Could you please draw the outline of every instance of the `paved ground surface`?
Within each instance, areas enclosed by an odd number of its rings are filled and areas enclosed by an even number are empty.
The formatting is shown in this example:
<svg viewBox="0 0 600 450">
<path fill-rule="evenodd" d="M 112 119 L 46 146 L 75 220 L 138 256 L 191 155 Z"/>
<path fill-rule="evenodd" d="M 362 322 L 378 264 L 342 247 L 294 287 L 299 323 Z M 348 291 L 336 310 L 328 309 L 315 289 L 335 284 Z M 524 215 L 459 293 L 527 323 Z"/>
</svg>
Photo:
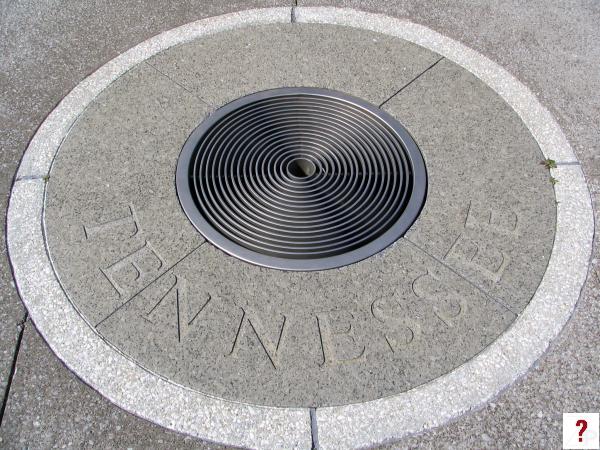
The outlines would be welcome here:
<svg viewBox="0 0 600 450">
<path fill-rule="evenodd" d="M 467 3 L 350 2 L 349 6 L 408 18 L 431 27 L 472 47 L 504 66 L 531 88 L 558 119 L 581 161 L 596 203 L 599 195 L 600 174 L 597 124 L 600 114 L 594 99 L 600 85 L 596 64 L 600 55 L 595 25 L 600 17 L 600 6 L 591 2 L 504 4 L 499 8 L 490 3 L 476 8 Z M 136 5 L 135 12 L 124 11 L 122 5 L 100 6 L 86 2 L 34 4 L 14 2 L 2 5 L 1 110 L 3 125 L 9 131 L 1 135 L 2 157 L 1 183 L 4 203 L 20 156 L 35 129 L 56 103 L 87 74 L 120 52 L 156 33 L 198 18 L 223 12 L 223 8 L 205 3 L 183 3 L 176 7 L 165 7 L 150 3 Z M 25 322 L 23 340 L 19 347 L 20 326 L 26 318 L 16 295 L 4 257 L 2 261 L 2 380 L 12 381 L 0 428 L 1 444 L 9 447 L 92 446 L 91 440 L 101 446 L 187 448 L 201 445 L 148 424 L 111 406 L 62 367 L 45 346 L 29 322 Z M 460 419 L 450 425 L 393 445 L 397 447 L 514 447 L 532 446 L 560 448 L 561 414 L 568 411 L 599 411 L 599 356 L 597 350 L 600 283 L 595 259 L 595 265 L 574 316 L 550 351 L 529 374 L 482 410 Z M 252 6 L 250 2 L 227 7 L 246 8 Z M 140 15 L 129 25 L 131 13 Z M 14 377 L 9 376 L 14 365 Z"/>
</svg>

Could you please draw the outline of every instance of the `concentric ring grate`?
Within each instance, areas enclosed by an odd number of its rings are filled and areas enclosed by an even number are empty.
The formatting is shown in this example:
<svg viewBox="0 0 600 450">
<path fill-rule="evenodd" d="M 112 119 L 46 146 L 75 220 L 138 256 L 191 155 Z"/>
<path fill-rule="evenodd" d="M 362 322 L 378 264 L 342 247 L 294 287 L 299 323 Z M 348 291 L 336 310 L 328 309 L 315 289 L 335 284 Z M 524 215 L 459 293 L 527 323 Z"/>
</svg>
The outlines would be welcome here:
<svg viewBox="0 0 600 450">
<path fill-rule="evenodd" d="M 425 199 L 427 182 L 425 166 L 420 151 L 406 130 L 393 118 L 371 104 L 335 91 L 312 88 L 282 88 L 249 95 L 222 107 L 201 124 L 190 136 L 180 155 L 177 171 L 177 190 L 184 210 L 197 229 L 210 241 L 225 251 L 246 261 L 269 267 L 291 270 L 315 270 L 337 267 L 361 260 L 385 248 L 404 234 L 418 216 Z"/>
</svg>

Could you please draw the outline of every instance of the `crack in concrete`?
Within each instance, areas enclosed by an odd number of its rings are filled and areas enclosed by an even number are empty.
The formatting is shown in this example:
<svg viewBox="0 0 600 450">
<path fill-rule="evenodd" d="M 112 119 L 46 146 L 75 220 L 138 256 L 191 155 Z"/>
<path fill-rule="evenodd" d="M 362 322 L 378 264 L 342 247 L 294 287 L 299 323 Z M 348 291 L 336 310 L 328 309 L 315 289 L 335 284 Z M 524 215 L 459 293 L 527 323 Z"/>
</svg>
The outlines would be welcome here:
<svg viewBox="0 0 600 450">
<path fill-rule="evenodd" d="M 0 428 L 1 428 L 7 404 L 12 383 L 14 376 L 16 372 L 17 361 L 20 350 L 21 344 L 26 323 L 28 319 L 28 314 L 26 311 L 23 317 L 17 325 L 18 333 L 16 343 L 10 370 L 6 386 L 3 397 L 2 404 L 0 408 Z"/>
<path fill-rule="evenodd" d="M 209 108 L 209 113 L 211 113 L 217 108 L 210 103 L 182 84 L 167 74 L 160 70 L 155 66 L 151 64 L 147 61 L 143 61 L 143 63 L 154 70 L 162 76 L 166 78 L 171 82 L 196 98 L 202 103 Z"/>
</svg>

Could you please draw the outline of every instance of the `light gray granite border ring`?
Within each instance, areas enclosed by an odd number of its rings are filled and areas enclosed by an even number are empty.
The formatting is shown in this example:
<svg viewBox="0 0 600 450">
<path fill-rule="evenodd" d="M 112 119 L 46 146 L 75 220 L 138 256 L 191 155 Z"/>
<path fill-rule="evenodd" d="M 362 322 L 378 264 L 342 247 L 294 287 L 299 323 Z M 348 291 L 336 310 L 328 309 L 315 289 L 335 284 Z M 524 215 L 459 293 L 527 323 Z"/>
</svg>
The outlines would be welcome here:
<svg viewBox="0 0 600 450">
<path fill-rule="evenodd" d="M 60 359 L 87 383 L 122 408 L 163 426 L 201 438 L 230 445 L 258 448 L 310 448 L 313 444 L 325 448 L 347 448 L 372 445 L 443 424 L 465 412 L 479 407 L 524 374 L 545 351 L 571 315 L 587 275 L 594 229 L 591 201 L 582 171 L 564 135 L 550 114 L 527 88 L 502 68 L 482 55 L 425 27 L 403 20 L 348 9 L 295 7 L 252 10 L 202 20 L 165 32 L 142 43 L 109 62 L 73 89 L 41 125 L 25 153 L 12 190 L 7 217 L 7 238 L 9 254 L 19 292 L 37 328 Z M 499 94 L 519 115 L 537 141 L 544 155 L 559 164 L 551 174 L 560 181 L 555 187 L 557 206 L 557 228 L 553 251 L 544 277 L 532 300 L 510 329 L 478 356 L 444 376 L 404 393 L 378 400 L 340 407 L 319 408 L 312 417 L 308 409 L 262 407 L 223 400 L 198 393 L 147 372 L 104 341 L 76 311 L 61 288 L 47 252 L 43 221 L 46 178 L 56 152 L 78 116 L 103 89 L 132 67 L 166 48 L 221 31 L 258 24 L 284 23 L 290 20 L 357 27 L 405 39 L 438 53 L 475 74 Z"/>
</svg>

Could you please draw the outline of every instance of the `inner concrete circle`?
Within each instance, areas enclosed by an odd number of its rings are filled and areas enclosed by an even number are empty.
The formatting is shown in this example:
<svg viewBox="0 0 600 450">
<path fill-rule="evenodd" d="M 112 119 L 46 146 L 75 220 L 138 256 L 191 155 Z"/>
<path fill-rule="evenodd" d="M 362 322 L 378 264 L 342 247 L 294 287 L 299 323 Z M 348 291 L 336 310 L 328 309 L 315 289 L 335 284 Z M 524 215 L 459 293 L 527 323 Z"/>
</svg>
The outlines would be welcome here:
<svg viewBox="0 0 600 450">
<path fill-rule="evenodd" d="M 100 94 L 79 117 L 56 156 L 47 186 L 45 222 L 49 252 L 62 286 L 79 312 L 105 340 L 148 370 L 181 385 L 225 399 L 272 406 L 327 406 L 362 402 L 404 392 L 443 375 L 471 359 L 501 335 L 528 304 L 545 271 L 553 243 L 555 215 L 554 193 L 536 142 L 514 111 L 493 91 L 466 70 L 432 52 L 405 41 L 371 32 L 330 25 L 291 24 L 262 26 L 224 32 L 166 50 L 128 71 Z M 213 110 L 241 96 L 284 86 L 312 86 L 339 90 L 366 99 L 403 123 L 419 145 L 428 166 L 429 184 L 427 202 L 418 220 L 404 238 L 375 256 L 340 269 L 291 273 L 259 267 L 234 259 L 203 239 L 189 222 L 179 204 L 173 178 L 180 149 L 197 124 Z M 256 70 L 258 61 L 269 70 Z"/>
</svg>

